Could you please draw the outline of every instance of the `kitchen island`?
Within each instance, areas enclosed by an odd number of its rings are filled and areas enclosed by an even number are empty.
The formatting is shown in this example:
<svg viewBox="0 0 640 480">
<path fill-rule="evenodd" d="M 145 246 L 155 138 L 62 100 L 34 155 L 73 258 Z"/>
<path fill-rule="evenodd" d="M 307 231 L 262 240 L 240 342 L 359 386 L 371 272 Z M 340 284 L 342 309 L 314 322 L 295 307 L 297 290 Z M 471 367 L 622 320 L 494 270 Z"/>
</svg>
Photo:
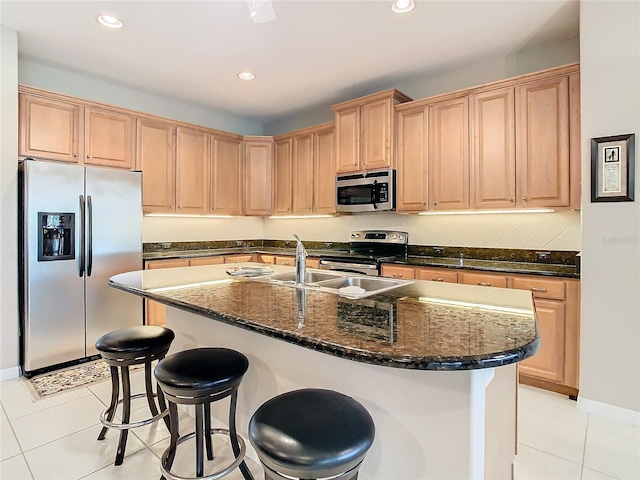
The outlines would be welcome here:
<svg viewBox="0 0 640 480">
<path fill-rule="evenodd" d="M 203 346 L 223 346 L 241 351 L 250 359 L 250 368 L 241 385 L 238 407 L 238 429 L 245 435 L 249 417 L 265 401 L 282 392 L 305 387 L 331 388 L 356 398 L 369 410 L 376 424 L 376 439 L 361 469 L 362 479 L 509 478 L 515 452 L 516 404 L 516 363 L 534 354 L 539 346 L 532 296 L 529 292 L 463 285 L 418 281 L 367 298 L 347 298 L 323 292 L 227 276 L 228 264 L 131 272 L 114 276 L 110 281 L 111 286 L 169 305 L 166 324 L 177 333 L 171 352 Z M 289 267 L 273 266 L 275 273 L 293 270 Z M 213 415 L 225 419 L 223 407 Z"/>
</svg>

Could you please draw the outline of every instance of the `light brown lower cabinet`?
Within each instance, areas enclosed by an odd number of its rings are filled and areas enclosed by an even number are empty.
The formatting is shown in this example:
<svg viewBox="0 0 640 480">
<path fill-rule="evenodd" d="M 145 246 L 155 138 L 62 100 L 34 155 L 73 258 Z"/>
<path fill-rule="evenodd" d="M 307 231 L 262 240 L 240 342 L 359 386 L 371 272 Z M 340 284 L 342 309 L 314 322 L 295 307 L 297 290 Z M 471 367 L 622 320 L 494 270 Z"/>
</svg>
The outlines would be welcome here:
<svg viewBox="0 0 640 480">
<path fill-rule="evenodd" d="M 536 312 L 541 343 L 539 351 L 533 356 L 518 364 L 519 382 L 568 395 L 574 399 L 578 393 L 579 331 L 580 281 L 576 279 L 552 278 L 537 275 L 511 274 L 503 275 L 470 270 L 460 270 L 432 267 L 427 268 L 404 266 L 392 264 L 382 264 L 382 276 L 408 279 L 413 278 L 425 280 L 527 290 L 532 292 Z"/>
</svg>

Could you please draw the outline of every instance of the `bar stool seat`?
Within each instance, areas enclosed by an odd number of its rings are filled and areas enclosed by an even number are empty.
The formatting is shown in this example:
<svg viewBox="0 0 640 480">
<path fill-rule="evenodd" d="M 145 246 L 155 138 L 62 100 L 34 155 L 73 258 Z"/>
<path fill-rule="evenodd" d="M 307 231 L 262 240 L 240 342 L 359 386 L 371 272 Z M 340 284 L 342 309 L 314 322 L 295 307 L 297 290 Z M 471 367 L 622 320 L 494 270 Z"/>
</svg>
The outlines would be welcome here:
<svg viewBox="0 0 640 480">
<path fill-rule="evenodd" d="M 282 394 L 267 401 L 253 415 L 249 424 L 249 438 L 259 457 L 264 469 L 266 479 L 282 479 L 286 476 L 305 479 L 332 477 L 342 479 L 356 479 L 360 465 L 373 442 L 375 434 L 374 422 L 365 408 L 352 398 L 334 391 L 319 389 L 303 389 Z"/>
<path fill-rule="evenodd" d="M 114 465 L 119 465 L 123 463 L 129 429 L 147 425 L 167 416 L 168 412 L 161 389 L 154 395 L 151 380 L 151 363 L 155 360 L 164 358 L 175 336 L 174 332 L 168 328 L 157 326 L 138 326 L 117 330 L 105 334 L 96 341 L 95 345 L 102 358 L 110 367 L 112 386 L 111 404 L 103 411 L 100 417 L 100 422 L 104 425 L 97 439 L 103 441 L 109 428 L 120 430 L 120 437 Z M 129 366 L 145 364 L 145 393 L 131 396 L 129 370 Z M 152 417 L 138 422 L 130 423 L 131 399 L 146 397 Z M 119 403 L 123 404 L 122 422 L 113 421 Z M 119 379 L 118 366 L 122 378 L 123 398 L 119 400 Z M 165 423 L 169 429 L 169 420 L 165 417 Z M 159 409 L 154 401 L 157 396 Z"/>
<path fill-rule="evenodd" d="M 154 371 L 156 379 L 169 404 L 171 441 L 161 458 L 161 470 L 164 477 L 174 480 L 187 478 L 173 474 L 171 470 L 178 446 L 185 441 L 195 437 L 196 443 L 196 478 L 217 479 L 223 477 L 239 467 L 245 480 L 254 480 L 244 460 L 246 446 L 243 440 L 237 433 L 235 420 L 238 388 L 249 365 L 248 359 L 242 354 L 234 350 L 223 348 L 197 348 L 176 353 L 160 361 Z M 208 460 L 214 460 L 211 434 L 223 434 L 229 436 L 234 456 L 234 461 L 211 475 L 204 477 L 203 441 L 205 440 Z M 210 403 L 230 396 L 229 429 L 211 428 Z M 195 405 L 195 431 L 179 437 L 177 404 Z"/>
</svg>

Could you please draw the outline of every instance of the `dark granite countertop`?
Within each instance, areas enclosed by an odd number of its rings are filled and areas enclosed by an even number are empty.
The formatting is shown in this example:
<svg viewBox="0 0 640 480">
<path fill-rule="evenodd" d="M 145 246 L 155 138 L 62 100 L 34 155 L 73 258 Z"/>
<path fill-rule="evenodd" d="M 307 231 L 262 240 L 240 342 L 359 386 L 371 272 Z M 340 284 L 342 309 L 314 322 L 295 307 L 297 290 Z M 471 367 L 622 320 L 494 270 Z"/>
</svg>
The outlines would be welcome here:
<svg viewBox="0 0 640 480">
<path fill-rule="evenodd" d="M 215 265 L 129 272 L 112 277 L 108 283 L 113 287 L 193 313 L 304 347 L 351 360 L 390 367 L 430 370 L 465 370 L 495 367 L 520 361 L 533 355 L 540 348 L 532 295 L 525 291 L 419 281 L 376 295 L 359 299 L 351 299 L 328 293 L 230 277 L 225 274 L 226 265 Z M 293 268 L 275 265 L 275 273 L 289 271 Z"/>
<path fill-rule="evenodd" d="M 277 255 L 286 255 L 295 256 L 295 247 L 269 247 L 259 246 L 257 247 L 216 248 L 210 249 L 178 250 L 164 250 L 148 252 L 143 253 L 143 260 L 167 259 L 188 258 L 193 258 L 211 256 L 239 254 L 248 254 L 259 253 Z M 311 249 L 307 248 L 308 255 L 312 257 L 318 257 L 322 255 L 330 255 L 338 253 L 347 253 L 348 249 L 344 250 L 330 249 Z"/>
</svg>

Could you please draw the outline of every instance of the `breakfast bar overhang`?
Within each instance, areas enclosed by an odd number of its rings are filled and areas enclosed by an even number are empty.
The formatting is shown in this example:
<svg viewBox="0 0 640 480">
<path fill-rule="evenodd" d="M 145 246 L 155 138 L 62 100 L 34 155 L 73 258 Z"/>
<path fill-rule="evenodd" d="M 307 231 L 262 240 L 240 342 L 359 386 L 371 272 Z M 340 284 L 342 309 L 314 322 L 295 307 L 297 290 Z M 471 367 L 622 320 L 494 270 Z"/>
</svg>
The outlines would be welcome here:
<svg viewBox="0 0 640 480">
<path fill-rule="evenodd" d="M 238 401 L 238 430 L 246 438 L 248 419 L 262 403 L 283 392 L 308 387 L 332 389 L 350 396 L 362 403 L 372 415 L 376 426 L 376 439 L 360 471 L 360 479 L 452 479 L 511 478 L 516 445 L 517 362 L 532 356 L 540 347 L 532 295 L 525 291 L 423 281 L 419 280 L 382 293 L 361 298 L 350 298 L 290 284 L 227 276 L 228 264 L 128 272 L 110 278 L 111 286 L 167 305 L 167 326 L 177 334 L 170 353 L 205 346 L 219 346 L 238 350 L 248 357 L 251 364 L 241 386 Z M 225 405 L 211 411 L 215 418 L 225 419 Z M 273 266 L 275 273 L 291 271 L 291 267 Z M 258 459 L 250 449 L 248 456 Z"/>
</svg>

